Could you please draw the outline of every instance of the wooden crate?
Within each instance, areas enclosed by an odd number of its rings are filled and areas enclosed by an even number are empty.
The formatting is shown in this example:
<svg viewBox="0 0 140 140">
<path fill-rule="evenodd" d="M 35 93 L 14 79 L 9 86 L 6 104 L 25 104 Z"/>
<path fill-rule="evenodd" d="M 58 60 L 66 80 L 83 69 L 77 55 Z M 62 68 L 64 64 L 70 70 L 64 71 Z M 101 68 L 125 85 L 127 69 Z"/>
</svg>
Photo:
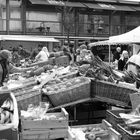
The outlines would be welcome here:
<svg viewBox="0 0 140 140">
<path fill-rule="evenodd" d="M 121 136 L 120 133 L 119 133 L 112 128 L 112 125 L 105 120 L 103 120 L 102 123 L 98 124 L 92 124 L 84 125 L 72 126 L 71 129 L 72 132 L 73 134 L 74 135 L 75 130 L 72 130 L 73 129 L 78 129 L 76 128 L 80 129 L 81 132 L 82 132 L 81 130 L 84 128 L 89 128 L 89 129 L 93 128 L 97 128 L 99 127 L 104 129 L 104 135 L 101 131 L 101 134 L 100 132 L 96 132 L 94 133 L 96 137 L 95 140 L 98 136 L 99 137 L 103 140 L 121 140 Z M 80 140 L 79 138 L 79 134 L 74 136 L 77 138 L 76 139 Z M 81 134 L 80 136 L 82 139 L 82 135 L 84 140 L 85 137 L 85 134 L 83 135 Z M 88 131 L 87 133 L 89 133 Z"/>
<path fill-rule="evenodd" d="M 13 118 L 11 123 L 5 124 L 0 124 L 0 140 L 18 140 L 18 131 L 19 117 L 17 103 L 16 99 L 13 93 L 3 93 L 5 94 L 0 94 L 0 99 L 1 97 L 0 104 L 1 106 L 5 100 L 10 97 L 13 101 L 14 109 Z"/>
<path fill-rule="evenodd" d="M 106 119 L 111 125 L 112 123 L 113 128 L 118 131 L 118 124 L 120 124 L 124 123 L 123 117 L 122 119 L 119 114 L 122 113 L 127 113 L 127 114 L 133 111 L 131 110 L 133 109 L 125 109 L 123 110 L 107 110 L 106 113 Z"/>
<path fill-rule="evenodd" d="M 22 140 L 48 140 L 62 138 L 67 138 L 68 136 L 68 129 L 52 129 L 54 130 L 49 129 L 47 130 L 39 130 L 31 131 L 33 130 L 27 131 L 23 131 L 21 137 Z"/>
<path fill-rule="evenodd" d="M 49 115 L 47 116 L 54 115 L 58 118 L 62 117 L 65 119 L 60 119 L 54 120 L 56 119 L 50 120 L 35 120 L 25 119 L 22 115 L 21 118 L 21 122 L 22 128 L 21 139 L 25 139 L 30 140 L 30 139 L 35 140 L 46 140 L 60 138 L 64 138 L 68 137 L 68 114 L 64 108 L 61 108 L 61 112 L 51 113 L 46 113 Z"/>
</svg>

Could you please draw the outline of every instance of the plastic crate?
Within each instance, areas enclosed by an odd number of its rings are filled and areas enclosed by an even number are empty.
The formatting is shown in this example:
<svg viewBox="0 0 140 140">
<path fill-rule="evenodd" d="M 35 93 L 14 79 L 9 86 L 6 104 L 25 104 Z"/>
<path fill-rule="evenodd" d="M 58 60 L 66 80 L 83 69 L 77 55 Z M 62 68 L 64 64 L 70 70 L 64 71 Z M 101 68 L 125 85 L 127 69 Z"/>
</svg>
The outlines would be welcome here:
<svg viewBox="0 0 140 140">
<path fill-rule="evenodd" d="M 125 126 L 126 128 L 126 125 L 124 124 L 118 124 L 118 131 L 122 136 L 122 140 L 140 140 L 140 135 L 134 134 L 133 135 L 130 131 L 126 130 Z"/>
<path fill-rule="evenodd" d="M 129 87 L 123 86 L 117 84 L 104 81 L 100 81 L 95 79 L 91 79 L 91 96 L 92 98 L 97 97 L 102 98 L 106 101 L 112 103 L 122 106 L 130 106 L 130 99 L 129 95 L 137 92 L 137 89 Z"/>
<path fill-rule="evenodd" d="M 114 127 L 117 131 L 118 129 L 118 128 L 117 124 L 121 124 L 125 122 L 123 120 L 119 115 L 119 113 L 130 113 L 131 111 L 131 109 L 126 109 L 128 110 L 107 110 L 106 113 L 106 119 L 111 125 L 112 123 L 113 129 Z"/>
</svg>

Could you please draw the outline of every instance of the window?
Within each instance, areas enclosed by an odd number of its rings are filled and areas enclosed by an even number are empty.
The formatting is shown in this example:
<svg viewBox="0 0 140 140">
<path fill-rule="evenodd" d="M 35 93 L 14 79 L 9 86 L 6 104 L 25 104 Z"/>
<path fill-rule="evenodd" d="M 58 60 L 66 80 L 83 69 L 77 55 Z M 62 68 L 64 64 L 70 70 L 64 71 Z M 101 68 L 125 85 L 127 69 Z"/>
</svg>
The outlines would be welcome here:
<svg viewBox="0 0 140 140">
<path fill-rule="evenodd" d="M 10 0 L 9 2 L 10 6 L 10 14 L 9 29 L 11 31 L 22 31 L 21 15 L 21 11 L 20 4 L 21 6 L 21 1 Z"/>
<path fill-rule="evenodd" d="M 125 17 L 125 21 L 126 31 L 127 32 L 131 30 L 140 25 L 140 17 L 138 16 L 134 16 L 136 15 L 132 16 L 134 15 L 128 15 Z"/>
<path fill-rule="evenodd" d="M 88 15 L 80 14 L 79 19 L 79 33 L 84 33 L 96 35 L 97 34 L 109 34 L 109 16 L 107 15 Z"/>
<path fill-rule="evenodd" d="M 0 31 L 6 31 L 6 1 L 2 0 L 4 1 L 0 1 Z"/>
<path fill-rule="evenodd" d="M 10 20 L 9 23 L 9 27 L 10 31 L 21 31 L 22 29 L 21 21 L 19 20 L 20 21 L 16 20 Z"/>
<path fill-rule="evenodd" d="M 34 32 L 43 31 L 44 29 L 48 29 L 48 28 L 50 29 L 45 31 L 49 32 L 47 31 L 52 32 L 60 32 L 61 28 L 60 22 L 61 20 L 61 14 L 59 13 L 50 12 L 34 11 L 27 11 L 26 14 L 26 20 L 27 20 L 26 24 L 27 32 Z M 42 31 L 41 29 L 42 27 Z"/>
<path fill-rule="evenodd" d="M 21 19 L 21 13 L 19 8 L 11 8 L 10 11 L 10 18 L 13 19 Z"/>
<path fill-rule="evenodd" d="M 121 27 L 120 16 L 119 15 L 116 15 L 112 16 L 112 17 L 111 21 L 112 19 L 112 23 L 111 34 L 113 35 L 117 35 L 121 33 Z"/>
</svg>

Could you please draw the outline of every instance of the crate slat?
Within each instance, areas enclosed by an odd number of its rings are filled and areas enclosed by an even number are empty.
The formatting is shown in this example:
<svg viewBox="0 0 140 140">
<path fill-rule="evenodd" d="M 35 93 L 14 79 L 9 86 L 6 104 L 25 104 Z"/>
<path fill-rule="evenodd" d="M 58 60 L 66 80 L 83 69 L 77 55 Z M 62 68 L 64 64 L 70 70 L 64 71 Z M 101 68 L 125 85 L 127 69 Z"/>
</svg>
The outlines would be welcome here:
<svg viewBox="0 0 140 140">
<path fill-rule="evenodd" d="M 56 129 L 58 130 L 54 130 L 42 131 L 28 131 L 25 133 L 24 131 L 22 134 L 22 139 L 27 140 L 44 140 L 49 139 L 47 140 L 53 139 L 64 138 L 68 137 L 68 130 L 66 129 Z"/>
</svg>

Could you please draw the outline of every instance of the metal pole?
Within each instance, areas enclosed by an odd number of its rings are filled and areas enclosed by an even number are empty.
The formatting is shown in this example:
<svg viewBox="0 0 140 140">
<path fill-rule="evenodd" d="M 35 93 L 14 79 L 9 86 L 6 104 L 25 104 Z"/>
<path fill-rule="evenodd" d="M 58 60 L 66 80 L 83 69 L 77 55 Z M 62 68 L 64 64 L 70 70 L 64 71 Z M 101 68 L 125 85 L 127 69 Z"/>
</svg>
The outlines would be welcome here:
<svg viewBox="0 0 140 140">
<path fill-rule="evenodd" d="M 111 57 L 111 47 L 109 43 L 109 64 L 111 64 L 111 59 L 110 61 Z"/>
<path fill-rule="evenodd" d="M 8 35 L 9 33 L 9 23 L 10 19 L 9 21 L 10 17 L 10 7 L 9 0 L 6 0 L 6 30 Z"/>
</svg>

